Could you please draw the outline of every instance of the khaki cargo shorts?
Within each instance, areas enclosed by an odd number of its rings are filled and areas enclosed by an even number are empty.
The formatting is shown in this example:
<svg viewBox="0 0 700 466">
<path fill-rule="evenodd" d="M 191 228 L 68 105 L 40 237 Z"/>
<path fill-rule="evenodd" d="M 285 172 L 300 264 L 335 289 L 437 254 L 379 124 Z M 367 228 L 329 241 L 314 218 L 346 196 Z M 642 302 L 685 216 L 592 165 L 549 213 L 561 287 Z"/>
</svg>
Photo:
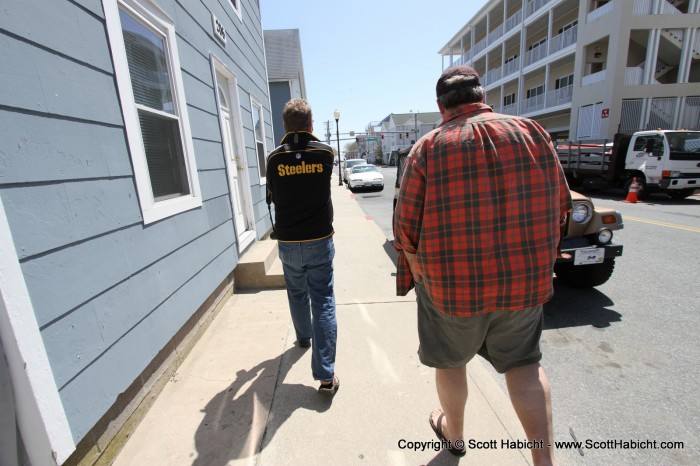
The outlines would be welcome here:
<svg viewBox="0 0 700 466">
<path fill-rule="evenodd" d="M 543 327 L 543 305 L 516 311 L 495 311 L 480 315 L 467 317 L 447 315 L 437 310 L 426 290 L 421 284 L 416 284 L 418 317 L 419 348 L 418 352 L 421 362 L 426 366 L 444 369 L 465 366 L 477 353 L 485 358 L 500 373 L 504 373 L 513 368 L 539 362 L 542 356 L 539 343 Z"/>
</svg>

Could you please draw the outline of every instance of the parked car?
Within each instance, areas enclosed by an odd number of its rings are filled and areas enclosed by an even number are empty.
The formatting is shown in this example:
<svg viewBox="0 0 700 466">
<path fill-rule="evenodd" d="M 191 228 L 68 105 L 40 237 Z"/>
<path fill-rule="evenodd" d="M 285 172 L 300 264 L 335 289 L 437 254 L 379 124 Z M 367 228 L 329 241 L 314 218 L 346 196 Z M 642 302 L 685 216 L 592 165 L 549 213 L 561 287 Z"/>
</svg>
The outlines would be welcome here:
<svg viewBox="0 0 700 466">
<path fill-rule="evenodd" d="M 363 159 L 346 159 L 343 164 L 343 180 L 347 185 L 348 176 L 350 175 L 352 167 L 356 165 L 362 164 L 366 164 L 366 161 Z"/>
<path fill-rule="evenodd" d="M 347 181 L 349 189 L 354 192 L 357 189 L 364 188 L 375 189 L 381 191 L 384 187 L 384 176 L 374 165 L 364 164 L 358 164 L 353 167 Z"/>
<path fill-rule="evenodd" d="M 591 199 L 575 191 L 571 191 L 573 202 L 573 209 L 570 215 L 561 247 L 562 255 L 558 258 L 554 268 L 554 272 L 559 280 L 570 286 L 581 288 L 589 288 L 604 284 L 613 274 L 615 263 L 615 258 L 621 256 L 623 249 L 622 245 L 613 243 L 613 231 L 622 229 L 624 225 L 620 212 L 608 208 L 594 207 Z"/>
</svg>

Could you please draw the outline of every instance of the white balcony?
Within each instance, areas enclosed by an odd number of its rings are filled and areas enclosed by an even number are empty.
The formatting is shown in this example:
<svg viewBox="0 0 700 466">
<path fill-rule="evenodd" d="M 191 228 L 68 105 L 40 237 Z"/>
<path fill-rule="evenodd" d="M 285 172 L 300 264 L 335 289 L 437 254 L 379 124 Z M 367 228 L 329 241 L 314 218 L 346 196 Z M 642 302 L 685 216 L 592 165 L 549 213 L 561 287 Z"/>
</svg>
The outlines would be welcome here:
<svg viewBox="0 0 700 466">
<path fill-rule="evenodd" d="M 560 34 L 551 38 L 550 41 L 550 46 L 549 51 L 551 55 L 567 47 L 576 43 L 577 37 L 577 32 L 578 26 L 576 25 Z"/>
<path fill-rule="evenodd" d="M 599 18 L 613 11 L 613 3 L 609 2 L 603 6 L 592 11 L 587 15 L 587 23 L 591 23 L 595 21 Z"/>
<path fill-rule="evenodd" d="M 584 86 L 592 85 L 592 84 L 606 80 L 606 69 L 601 71 L 597 72 L 583 77 L 581 85 Z"/>
<path fill-rule="evenodd" d="M 547 57 L 547 40 L 545 42 L 534 47 L 526 53 L 525 66 L 527 66 Z"/>
</svg>

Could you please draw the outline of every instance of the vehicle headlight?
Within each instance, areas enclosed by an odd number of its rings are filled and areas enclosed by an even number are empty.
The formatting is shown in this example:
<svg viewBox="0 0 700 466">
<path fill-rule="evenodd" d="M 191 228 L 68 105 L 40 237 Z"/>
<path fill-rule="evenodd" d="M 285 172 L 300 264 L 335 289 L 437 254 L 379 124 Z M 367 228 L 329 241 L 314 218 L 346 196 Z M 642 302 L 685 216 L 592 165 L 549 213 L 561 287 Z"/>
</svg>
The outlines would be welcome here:
<svg viewBox="0 0 700 466">
<path fill-rule="evenodd" d="M 374 178 L 374 181 L 381 181 L 384 179 L 380 177 L 376 177 L 378 178 Z"/>
<path fill-rule="evenodd" d="M 572 220 L 576 223 L 585 223 L 590 219 L 591 215 L 591 211 L 590 207 L 586 204 L 579 204 L 573 209 L 572 216 Z"/>
<path fill-rule="evenodd" d="M 599 245 L 603 245 L 607 244 L 611 241 L 613 236 L 613 232 L 608 229 L 604 229 L 599 232 L 598 231 L 597 241 Z"/>
</svg>

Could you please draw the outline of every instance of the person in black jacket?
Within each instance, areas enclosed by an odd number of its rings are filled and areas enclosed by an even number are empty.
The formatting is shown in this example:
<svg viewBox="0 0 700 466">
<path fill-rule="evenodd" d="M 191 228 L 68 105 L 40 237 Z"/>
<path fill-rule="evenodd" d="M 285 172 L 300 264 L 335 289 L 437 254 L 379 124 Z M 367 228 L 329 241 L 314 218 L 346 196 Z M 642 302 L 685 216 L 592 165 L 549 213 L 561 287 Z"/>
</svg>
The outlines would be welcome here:
<svg viewBox="0 0 700 466">
<path fill-rule="evenodd" d="M 283 120 L 286 134 L 278 147 L 270 153 L 267 159 L 267 203 L 275 205 L 275 219 L 273 225 L 273 235 L 278 240 L 279 256 L 283 266 L 289 304 L 298 344 L 302 348 L 312 347 L 312 371 L 314 379 L 321 381 L 319 393 L 335 394 L 339 386 L 339 380 L 334 371 L 337 335 L 336 309 L 334 291 L 333 260 L 335 252 L 333 240 L 333 210 L 330 187 L 334 158 L 331 147 L 322 143 L 312 133 L 312 110 L 304 99 L 292 99 L 283 108 Z"/>
</svg>

